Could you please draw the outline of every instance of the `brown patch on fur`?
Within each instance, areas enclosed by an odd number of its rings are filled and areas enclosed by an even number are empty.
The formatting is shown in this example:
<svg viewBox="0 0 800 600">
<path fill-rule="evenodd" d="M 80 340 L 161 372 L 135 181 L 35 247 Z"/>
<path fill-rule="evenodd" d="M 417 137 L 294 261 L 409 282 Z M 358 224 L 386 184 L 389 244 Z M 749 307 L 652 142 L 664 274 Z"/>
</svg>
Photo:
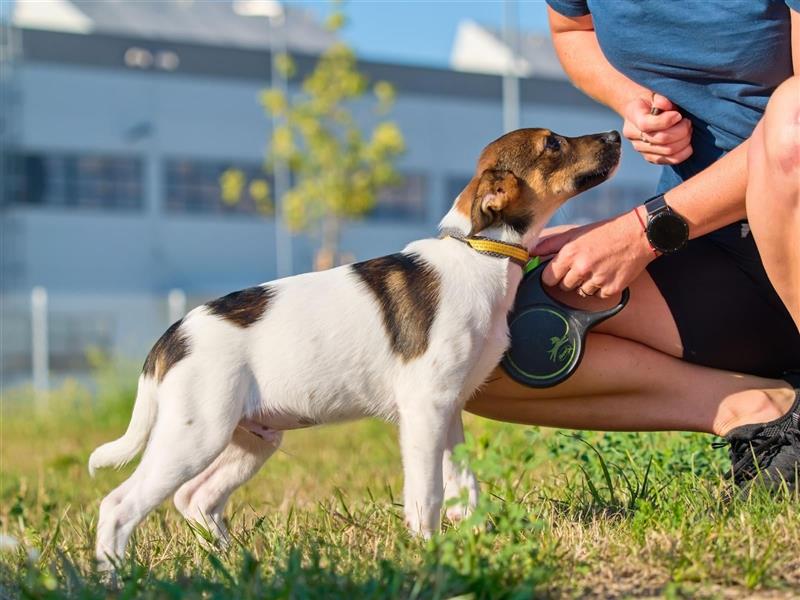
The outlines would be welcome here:
<svg viewBox="0 0 800 600">
<path fill-rule="evenodd" d="M 188 337 L 180 330 L 182 320 L 171 325 L 154 345 L 144 363 L 142 371 L 144 375 L 155 378 L 160 384 L 171 367 L 187 356 L 189 352 Z"/>
<path fill-rule="evenodd" d="M 428 347 L 430 331 L 438 310 L 440 290 L 440 278 L 434 269 L 416 254 L 398 253 L 352 265 L 353 272 L 367 285 L 378 301 L 381 309 L 384 325 L 394 352 L 400 355 L 406 362 L 424 354 Z"/>
<path fill-rule="evenodd" d="M 275 289 L 269 286 L 256 286 L 231 293 L 206 304 L 212 314 L 219 316 L 240 327 L 245 328 L 257 322 L 264 314 L 270 301 L 275 295 Z"/>
<path fill-rule="evenodd" d="M 456 210 L 468 218 L 471 218 L 472 208 L 476 195 L 477 188 L 479 181 L 479 177 L 473 177 L 464 189 L 459 195 L 456 201 Z"/>
<path fill-rule="evenodd" d="M 532 206 L 524 205 L 519 200 L 522 193 L 521 189 L 524 184 L 510 170 L 485 170 L 479 178 L 474 200 L 472 204 L 471 218 L 472 230 L 469 234 L 473 235 L 495 224 L 501 220 L 520 233 L 524 232 L 530 224 L 533 218 Z"/>
</svg>

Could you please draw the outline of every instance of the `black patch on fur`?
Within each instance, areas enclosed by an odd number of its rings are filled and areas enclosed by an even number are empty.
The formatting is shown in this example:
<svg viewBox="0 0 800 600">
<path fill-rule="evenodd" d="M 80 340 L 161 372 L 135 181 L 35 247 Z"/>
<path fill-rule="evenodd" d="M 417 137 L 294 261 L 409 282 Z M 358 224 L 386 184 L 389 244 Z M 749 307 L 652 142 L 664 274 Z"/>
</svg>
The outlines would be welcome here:
<svg viewBox="0 0 800 600">
<path fill-rule="evenodd" d="M 384 325 L 390 340 L 393 351 L 407 361 L 424 354 L 428 347 L 430 330 L 438 310 L 440 290 L 440 278 L 434 269 L 420 257 L 415 254 L 396 253 L 391 255 L 358 263 L 352 265 L 352 270 L 369 288 L 375 296 L 381 308 Z"/>
<path fill-rule="evenodd" d="M 155 378 L 160 383 L 169 370 L 178 362 L 187 356 L 189 352 L 188 338 L 180 329 L 182 319 L 169 327 L 152 348 L 144 363 L 142 371 L 144 375 Z"/>
<path fill-rule="evenodd" d="M 255 286 L 231 293 L 206 304 L 212 314 L 223 318 L 240 327 L 246 328 L 258 321 L 264 314 L 269 302 L 275 296 L 275 290 L 269 286 Z"/>
</svg>

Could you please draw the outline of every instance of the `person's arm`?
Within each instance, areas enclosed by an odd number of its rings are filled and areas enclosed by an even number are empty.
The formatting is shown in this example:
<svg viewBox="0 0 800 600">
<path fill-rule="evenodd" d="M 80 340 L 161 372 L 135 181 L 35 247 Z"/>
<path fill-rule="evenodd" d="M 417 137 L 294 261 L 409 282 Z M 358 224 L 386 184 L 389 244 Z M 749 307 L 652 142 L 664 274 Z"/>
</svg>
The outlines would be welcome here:
<svg viewBox="0 0 800 600">
<path fill-rule="evenodd" d="M 745 201 L 745 194 L 747 182 L 747 155 L 749 143 L 748 139 L 701 172 L 665 194 L 665 198 L 668 204 L 689 222 L 690 238 L 698 237 L 738 220 L 746 218 Z M 793 69 L 795 74 L 800 73 L 800 13 L 791 9 L 791 29 Z M 640 207 L 640 215 L 645 212 Z"/>
<path fill-rule="evenodd" d="M 617 295 L 635 279 L 656 256 L 647 240 L 639 218 L 630 211 L 616 217 L 597 223 L 579 227 L 544 238 L 531 252 L 543 256 L 556 254 L 543 273 L 542 280 L 549 286 L 559 285 L 562 289 L 573 290 L 580 287 L 587 293 L 597 289 L 597 296 L 605 298 Z M 747 172 L 747 141 L 704 170 L 665 194 L 666 203 L 687 220 L 691 239 L 697 237 L 745 217 L 745 195 Z M 639 205 L 636 209 L 642 221 L 646 220 L 645 209 Z"/>
<path fill-rule="evenodd" d="M 679 164 L 691 155 L 691 121 L 683 118 L 668 98 L 657 94 L 633 81 L 615 69 L 604 56 L 597 39 L 591 15 L 577 16 L 568 16 L 548 7 L 548 14 L 553 43 L 560 62 L 571 81 L 586 94 L 615 111 L 624 119 L 623 134 L 646 160 L 655 164 Z M 651 108 L 658 108 L 662 114 L 651 115 Z"/>
<path fill-rule="evenodd" d="M 792 9 L 790 9 L 791 34 L 792 38 L 792 52 L 793 70 L 795 75 L 800 75 L 800 11 Z"/>
<path fill-rule="evenodd" d="M 649 104 L 653 95 L 651 91 L 627 78 L 613 67 L 604 56 L 597 40 L 591 15 L 572 17 L 563 15 L 548 7 L 548 17 L 553 42 L 558 59 L 571 82 L 588 95 L 621 115 L 626 104 L 637 97 Z"/>
<path fill-rule="evenodd" d="M 747 151 L 749 139 L 744 142 L 698 174 L 677 186 L 665 194 L 667 204 L 685 218 L 689 225 L 690 240 L 742 219 L 746 218 L 745 195 L 747 180 Z M 639 214 L 645 217 L 645 208 L 638 207 Z"/>
<path fill-rule="evenodd" d="M 559 253 L 548 265 L 542 277 L 547 285 L 559 285 L 564 289 L 572 290 L 585 284 L 600 290 L 597 295 L 608 297 L 619 293 L 644 270 L 647 264 L 656 258 L 650 248 L 638 219 L 629 213 L 598 223 L 575 228 L 543 239 L 532 251 L 542 256 Z M 745 198 L 747 175 L 747 154 L 749 139 L 744 142 L 703 171 L 669 191 L 665 196 L 668 204 L 688 220 L 691 238 L 697 237 L 746 217 Z M 792 53 L 794 66 L 800 64 L 800 17 L 796 11 L 792 11 Z M 644 217 L 643 207 L 638 207 L 639 214 Z"/>
</svg>

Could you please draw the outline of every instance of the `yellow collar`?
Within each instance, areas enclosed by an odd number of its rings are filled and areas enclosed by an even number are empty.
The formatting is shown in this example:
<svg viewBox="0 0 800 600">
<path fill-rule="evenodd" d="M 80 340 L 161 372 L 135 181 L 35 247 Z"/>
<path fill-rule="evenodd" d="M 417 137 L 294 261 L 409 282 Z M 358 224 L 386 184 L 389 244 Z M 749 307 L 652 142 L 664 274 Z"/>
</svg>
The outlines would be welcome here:
<svg viewBox="0 0 800 600">
<path fill-rule="evenodd" d="M 465 236 L 459 232 L 447 229 L 442 231 L 440 238 L 452 238 L 462 242 L 468 245 L 478 252 L 483 254 L 500 258 L 507 258 L 524 268 L 530 259 L 530 255 L 524 247 L 518 244 L 503 242 L 479 236 Z"/>
</svg>

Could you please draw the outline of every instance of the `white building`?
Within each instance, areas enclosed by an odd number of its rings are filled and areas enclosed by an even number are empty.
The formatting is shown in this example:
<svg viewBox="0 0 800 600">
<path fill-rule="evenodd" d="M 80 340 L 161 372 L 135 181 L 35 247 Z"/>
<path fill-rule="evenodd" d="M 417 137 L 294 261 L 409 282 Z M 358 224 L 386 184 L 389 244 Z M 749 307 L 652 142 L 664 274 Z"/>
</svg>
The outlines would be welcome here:
<svg viewBox="0 0 800 600">
<path fill-rule="evenodd" d="M 59 0 L 55 2 L 16 2 L 12 27 L 3 29 L 2 204 L 0 208 L 2 308 L 2 366 L 6 385 L 30 374 L 30 292 L 35 285 L 48 289 L 50 362 L 53 372 L 85 370 L 88 346 L 139 359 L 168 323 L 167 293 L 174 288 L 185 291 L 189 307 L 220 294 L 275 277 L 275 223 L 256 214 L 248 201 L 231 207 L 220 200 L 219 174 L 230 166 L 255 174 L 260 172 L 270 125 L 256 98 L 269 81 L 269 28 L 262 19 L 239 17 L 225 2 L 95 2 L 91 0 Z M 345 228 L 341 247 L 361 259 L 396 251 L 412 239 L 433 235 L 438 221 L 469 178 L 481 148 L 502 133 L 501 80 L 495 75 L 364 61 L 359 65 L 372 80 L 385 79 L 396 85 L 397 101 L 392 116 L 405 135 L 408 150 L 398 164 L 406 180 L 401 188 L 386 191 L 372 215 Z M 619 118 L 573 89 L 555 70 L 521 80 L 521 121 L 524 126 L 546 126 L 568 135 L 619 128 Z M 566 218 L 585 221 L 615 213 L 648 196 L 658 173 L 628 149 L 616 179 L 575 201 Z M 301 75 L 313 66 L 314 55 L 334 39 L 303 12 L 289 11 L 286 26 L 290 48 Z M 295 272 L 311 268 L 315 241 L 298 235 L 291 244 Z"/>
<path fill-rule="evenodd" d="M 451 52 L 451 68 L 460 71 L 500 75 L 512 73 L 520 77 L 566 80 L 566 76 L 561 67 L 549 36 L 533 33 L 522 33 L 516 36 L 513 45 L 504 40 L 501 32 L 470 20 L 464 20 L 459 23 Z"/>
</svg>

